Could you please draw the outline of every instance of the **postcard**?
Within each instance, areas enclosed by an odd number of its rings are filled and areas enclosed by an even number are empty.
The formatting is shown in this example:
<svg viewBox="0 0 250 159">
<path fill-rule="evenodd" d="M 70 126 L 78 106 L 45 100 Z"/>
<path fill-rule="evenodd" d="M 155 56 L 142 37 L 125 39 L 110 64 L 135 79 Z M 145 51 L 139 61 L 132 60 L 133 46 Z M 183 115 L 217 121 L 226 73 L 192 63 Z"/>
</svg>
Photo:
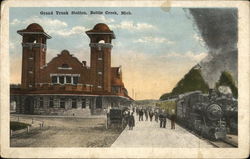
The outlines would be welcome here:
<svg viewBox="0 0 250 159">
<path fill-rule="evenodd" d="M 91 1 L 71 0 L 39 1 L 7 0 L 2 3 L 1 12 L 1 150 L 1 156 L 7 158 L 246 158 L 249 154 L 249 16 L 249 2 L 245 1 L 118 1 Z"/>
</svg>

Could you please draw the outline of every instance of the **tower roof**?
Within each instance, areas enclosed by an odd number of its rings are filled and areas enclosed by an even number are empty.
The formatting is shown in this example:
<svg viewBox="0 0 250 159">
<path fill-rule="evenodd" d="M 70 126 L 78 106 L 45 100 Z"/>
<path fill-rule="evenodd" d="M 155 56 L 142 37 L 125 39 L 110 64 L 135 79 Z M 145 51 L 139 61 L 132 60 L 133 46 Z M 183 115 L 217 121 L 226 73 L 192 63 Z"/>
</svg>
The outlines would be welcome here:
<svg viewBox="0 0 250 159">
<path fill-rule="evenodd" d="M 33 23 L 29 25 L 28 25 L 26 29 L 18 30 L 17 33 L 21 35 L 28 34 L 42 34 L 48 38 L 49 39 L 51 38 L 48 34 L 44 32 L 43 28 L 38 24 L 37 23 Z"/>
<path fill-rule="evenodd" d="M 44 32 L 43 28 L 38 24 L 37 23 L 33 23 L 29 25 L 26 29 L 27 31 L 34 32 Z"/>
<path fill-rule="evenodd" d="M 99 23 L 95 25 L 92 31 L 101 32 L 111 32 L 111 31 L 107 25 L 103 23 Z"/>
<path fill-rule="evenodd" d="M 115 38 L 115 35 L 112 30 L 109 29 L 111 28 L 107 27 L 109 26 L 103 23 L 99 23 L 97 24 L 93 27 L 94 28 L 88 31 L 86 31 L 86 33 L 87 35 L 92 34 L 111 34 L 112 38 Z"/>
</svg>

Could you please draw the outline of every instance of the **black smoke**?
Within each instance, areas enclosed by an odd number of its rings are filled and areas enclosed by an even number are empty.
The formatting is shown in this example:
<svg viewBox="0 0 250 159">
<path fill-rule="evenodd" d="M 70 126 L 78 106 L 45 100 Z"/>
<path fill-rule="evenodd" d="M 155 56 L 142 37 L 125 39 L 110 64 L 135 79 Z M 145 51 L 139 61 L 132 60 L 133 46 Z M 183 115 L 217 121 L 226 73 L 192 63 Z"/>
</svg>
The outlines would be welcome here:
<svg viewBox="0 0 250 159">
<path fill-rule="evenodd" d="M 237 84 L 237 78 L 238 70 L 237 72 L 238 60 L 238 51 L 237 47 L 238 39 L 238 12 L 237 8 L 189 8 L 189 11 L 193 18 L 194 22 L 196 25 L 209 51 L 209 55 L 205 59 L 200 62 L 202 72 L 205 79 L 209 84 L 212 88 L 219 78 L 221 72 L 226 71 L 230 72 L 233 76 Z"/>
</svg>

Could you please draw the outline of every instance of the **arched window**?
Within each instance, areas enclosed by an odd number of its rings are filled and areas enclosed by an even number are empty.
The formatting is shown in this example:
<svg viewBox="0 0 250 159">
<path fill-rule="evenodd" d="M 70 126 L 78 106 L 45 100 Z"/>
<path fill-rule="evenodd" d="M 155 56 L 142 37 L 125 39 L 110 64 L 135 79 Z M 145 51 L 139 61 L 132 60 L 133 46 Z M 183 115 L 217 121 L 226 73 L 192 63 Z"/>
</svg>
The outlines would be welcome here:
<svg viewBox="0 0 250 159">
<path fill-rule="evenodd" d="M 27 42 L 30 43 L 37 43 L 37 41 L 34 37 L 30 37 Z"/>
<path fill-rule="evenodd" d="M 97 43 L 105 43 L 105 41 L 103 40 L 101 40 Z"/>
</svg>

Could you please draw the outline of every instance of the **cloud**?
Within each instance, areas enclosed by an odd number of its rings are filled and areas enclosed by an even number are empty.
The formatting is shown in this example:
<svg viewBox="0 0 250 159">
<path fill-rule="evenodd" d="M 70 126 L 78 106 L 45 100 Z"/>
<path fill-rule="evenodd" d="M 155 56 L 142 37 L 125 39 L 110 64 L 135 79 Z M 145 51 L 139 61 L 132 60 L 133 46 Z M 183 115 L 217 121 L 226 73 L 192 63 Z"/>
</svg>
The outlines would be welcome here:
<svg viewBox="0 0 250 159">
<path fill-rule="evenodd" d="M 23 21 L 17 20 L 19 19 L 15 19 L 9 24 L 14 25 L 24 25 L 26 26 L 30 24 L 35 22 L 36 23 L 40 24 L 48 34 L 52 34 L 66 37 L 79 34 L 84 32 L 88 29 L 83 26 L 76 26 L 72 28 L 68 28 L 68 24 L 65 22 L 57 19 L 53 19 L 45 17 L 44 18 L 40 18 L 37 16 L 33 16 Z"/>
<path fill-rule="evenodd" d="M 70 29 L 67 29 L 53 30 L 54 31 L 50 30 L 49 29 L 48 33 L 56 34 L 57 35 L 66 37 L 68 36 L 77 35 L 83 33 L 88 29 L 82 26 L 77 26 Z"/>
<path fill-rule="evenodd" d="M 112 23 L 116 21 L 112 18 L 108 18 L 103 15 L 92 15 L 94 16 L 89 15 L 91 16 L 86 16 L 84 17 L 84 21 L 92 22 L 97 23 L 95 22 L 104 23 Z"/>
<path fill-rule="evenodd" d="M 58 20 L 59 19 L 53 19 L 45 17 L 41 18 L 37 16 L 33 16 L 23 21 L 21 21 L 17 19 L 15 19 L 11 22 L 9 23 L 12 25 L 19 25 L 21 24 L 28 25 L 35 22 L 36 23 L 38 23 L 42 25 L 43 27 L 48 28 L 57 28 L 66 27 L 69 25 L 66 22 Z"/>
<path fill-rule="evenodd" d="M 162 37 L 153 37 L 149 36 L 151 37 L 146 37 L 140 38 L 134 41 L 134 43 L 161 43 L 170 44 L 174 44 L 174 42 Z"/>
<path fill-rule="evenodd" d="M 12 25 L 18 25 L 22 23 L 20 20 L 16 19 L 15 19 L 11 22 L 9 23 Z"/>
<path fill-rule="evenodd" d="M 160 56 L 163 58 L 168 58 L 166 59 L 175 58 L 182 59 L 191 60 L 196 62 L 200 62 L 203 59 L 209 54 L 204 52 L 200 53 L 194 53 L 190 51 L 189 51 L 185 53 L 170 53 Z"/>
<path fill-rule="evenodd" d="M 110 28 L 115 29 L 124 29 L 132 31 L 142 31 L 152 29 L 156 29 L 156 27 L 150 24 L 146 23 L 138 23 L 131 21 L 123 21 L 119 24 L 116 24 L 110 25 Z"/>
</svg>

